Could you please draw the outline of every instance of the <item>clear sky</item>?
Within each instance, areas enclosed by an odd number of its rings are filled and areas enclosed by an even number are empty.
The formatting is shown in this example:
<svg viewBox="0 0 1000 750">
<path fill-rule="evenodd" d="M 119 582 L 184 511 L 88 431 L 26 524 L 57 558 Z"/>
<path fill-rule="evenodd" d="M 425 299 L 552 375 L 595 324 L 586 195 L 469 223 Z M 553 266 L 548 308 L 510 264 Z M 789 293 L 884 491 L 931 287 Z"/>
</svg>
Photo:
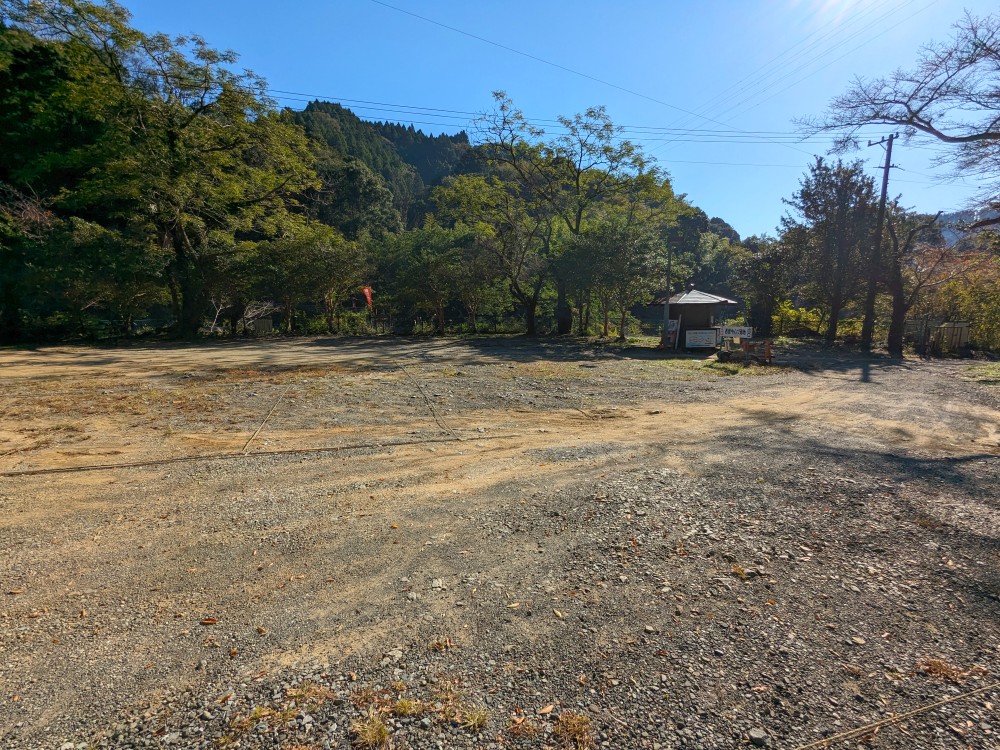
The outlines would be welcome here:
<svg viewBox="0 0 1000 750">
<path fill-rule="evenodd" d="M 854 75 L 873 76 L 912 66 L 921 45 L 946 38 L 965 8 L 980 16 L 996 10 L 995 0 L 629 0 L 385 0 L 397 10 L 373 0 L 124 0 L 136 26 L 146 32 L 199 33 L 215 47 L 237 50 L 244 65 L 266 78 L 279 104 L 300 109 L 311 97 L 343 102 L 363 118 L 412 123 L 428 132 L 453 132 L 468 127 L 469 114 L 489 110 L 492 90 L 505 89 L 530 120 L 541 122 L 599 105 L 670 172 L 674 187 L 711 215 L 725 219 L 743 235 L 773 232 L 812 155 L 826 153 L 828 138 L 796 143 L 792 117 L 821 114 L 831 98 L 844 90 Z M 930 161 L 943 146 L 927 140 L 895 146 L 889 194 L 902 194 L 903 204 L 924 211 L 964 209 L 977 187 L 972 181 L 942 179 L 948 172 Z M 878 146 L 857 152 L 877 179 L 884 152 Z M 873 127 L 867 135 L 876 141 L 891 130 Z"/>
</svg>

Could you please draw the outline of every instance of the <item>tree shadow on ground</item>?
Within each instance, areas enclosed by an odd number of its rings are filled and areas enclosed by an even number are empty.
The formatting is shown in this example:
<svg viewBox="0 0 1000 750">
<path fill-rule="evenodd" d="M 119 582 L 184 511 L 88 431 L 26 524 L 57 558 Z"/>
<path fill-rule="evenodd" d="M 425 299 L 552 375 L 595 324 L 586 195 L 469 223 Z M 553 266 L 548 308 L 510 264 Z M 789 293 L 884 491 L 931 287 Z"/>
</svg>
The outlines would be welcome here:
<svg viewBox="0 0 1000 750">
<path fill-rule="evenodd" d="M 387 356 L 397 355 L 402 359 L 412 359 L 432 361 L 436 355 L 446 353 L 449 360 L 457 364 L 485 364 L 484 358 L 498 358 L 514 362 L 555 361 L 566 362 L 595 360 L 609 355 L 600 349 L 582 341 L 563 339 L 532 338 L 521 336 L 498 336 L 454 339 L 418 337 L 366 338 L 322 338 L 309 340 L 308 345 L 314 347 L 329 347 L 343 353 L 359 352 L 377 353 L 381 346 Z"/>
<path fill-rule="evenodd" d="M 1000 573 L 995 562 L 1000 558 L 1000 523 L 991 525 L 989 518 L 1000 515 L 1000 454 L 979 452 L 962 455 L 923 456 L 847 443 L 854 438 L 832 432 L 822 437 L 803 436 L 794 429 L 794 420 L 761 418 L 756 426 L 714 436 L 711 447 L 729 459 L 704 467 L 703 475 L 719 486 L 741 487 L 775 496 L 774 502 L 798 508 L 821 537 L 835 538 L 847 549 L 888 559 L 898 554 L 900 565 L 918 548 L 934 560 L 922 563 L 942 597 L 949 589 L 958 593 L 961 605 L 971 608 L 982 621 L 1000 622 Z M 707 445 L 684 446 L 696 455 L 707 450 Z M 677 449 L 657 446 L 665 455 Z M 748 456 L 753 464 L 753 471 L 746 469 Z"/>
</svg>

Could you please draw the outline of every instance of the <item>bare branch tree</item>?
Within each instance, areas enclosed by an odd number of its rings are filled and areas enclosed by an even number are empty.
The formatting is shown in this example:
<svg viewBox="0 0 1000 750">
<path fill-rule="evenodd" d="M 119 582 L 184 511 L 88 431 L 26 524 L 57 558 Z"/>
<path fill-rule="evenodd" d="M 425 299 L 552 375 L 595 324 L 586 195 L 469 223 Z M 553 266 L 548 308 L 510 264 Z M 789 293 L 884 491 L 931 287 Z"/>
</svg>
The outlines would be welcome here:
<svg viewBox="0 0 1000 750">
<path fill-rule="evenodd" d="M 859 131 L 868 125 L 888 125 L 901 127 L 907 140 L 923 134 L 955 147 L 937 158 L 937 164 L 951 166 L 955 176 L 974 177 L 983 180 L 980 201 L 988 213 L 1000 213 L 1000 14 L 978 18 L 968 13 L 954 27 L 954 35 L 946 42 L 928 44 L 921 51 L 914 70 L 899 70 L 886 77 L 870 79 L 856 78 L 846 93 L 834 99 L 823 117 L 798 119 L 799 126 L 809 134 L 826 132 L 835 134 L 835 152 L 857 149 Z M 971 230 L 1000 224 L 1000 214 L 979 220 L 968 226 Z"/>
</svg>

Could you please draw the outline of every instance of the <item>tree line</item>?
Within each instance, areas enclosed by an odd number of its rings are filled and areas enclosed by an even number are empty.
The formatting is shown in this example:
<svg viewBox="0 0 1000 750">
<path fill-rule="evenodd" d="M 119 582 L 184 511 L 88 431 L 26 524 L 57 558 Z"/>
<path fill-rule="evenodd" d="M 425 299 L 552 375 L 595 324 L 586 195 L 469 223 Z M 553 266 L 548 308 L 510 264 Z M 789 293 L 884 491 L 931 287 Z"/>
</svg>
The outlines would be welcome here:
<svg viewBox="0 0 1000 750">
<path fill-rule="evenodd" d="M 877 267 L 881 294 L 876 312 L 894 349 L 906 316 L 941 303 L 950 285 L 976 277 L 987 292 L 998 277 L 996 262 L 982 247 L 946 242 L 938 218 L 915 215 L 891 200 L 884 242 L 873 241 L 876 191 L 859 164 L 819 159 L 810 166 L 775 236 L 742 238 L 727 224 L 693 206 L 637 144 L 625 139 L 601 106 L 560 120 L 547 132 L 534 126 L 503 91 L 494 93 L 494 109 L 476 120 L 470 134 L 431 136 L 400 124 L 364 122 L 339 104 L 312 102 L 300 112 L 278 109 L 259 76 L 235 70 L 236 54 L 215 50 L 198 36 L 172 38 L 133 29 L 127 9 L 114 2 L 2 0 L 0 54 L 0 341 L 124 335 L 159 326 L 182 338 L 206 332 L 245 333 L 254 319 L 271 316 L 287 332 L 365 332 L 370 324 L 360 289 L 374 288 L 377 309 L 403 334 L 422 316 L 443 334 L 448 321 L 461 316 L 467 331 L 478 331 L 484 317 L 515 319 L 525 333 L 629 335 L 636 307 L 687 283 L 744 301 L 744 317 L 764 335 L 796 328 L 820 331 L 831 341 L 852 324 L 868 270 Z"/>
</svg>

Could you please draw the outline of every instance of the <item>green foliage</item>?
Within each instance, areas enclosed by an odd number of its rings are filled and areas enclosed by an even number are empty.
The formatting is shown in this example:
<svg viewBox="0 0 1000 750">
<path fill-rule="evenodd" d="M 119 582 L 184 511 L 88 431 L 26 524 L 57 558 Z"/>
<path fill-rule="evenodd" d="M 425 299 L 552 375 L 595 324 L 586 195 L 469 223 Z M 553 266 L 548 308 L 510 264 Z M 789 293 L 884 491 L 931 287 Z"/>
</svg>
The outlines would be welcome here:
<svg viewBox="0 0 1000 750">
<path fill-rule="evenodd" d="M 466 319 L 465 328 L 477 332 L 485 315 L 498 330 L 520 314 L 529 333 L 538 332 L 537 316 L 554 316 L 558 333 L 570 331 L 574 303 L 582 332 L 591 328 L 591 306 L 618 314 L 620 336 L 633 324 L 629 311 L 663 283 L 665 250 L 676 241 L 672 281 L 689 279 L 724 290 L 739 253 L 739 236 L 725 223 L 690 206 L 633 143 L 623 139 L 601 106 L 561 120 L 560 135 L 536 130 L 501 92 L 493 115 L 483 118 L 475 147 L 465 134 L 431 136 L 403 124 L 365 122 L 338 104 L 312 101 L 303 112 L 278 111 L 261 78 L 238 68 L 235 53 L 213 49 L 202 38 L 146 34 L 132 27 L 130 13 L 117 2 L 3 0 L 5 26 L 0 26 L 0 340 L 42 336 L 120 336 L 173 322 L 174 334 L 249 333 L 251 321 L 281 312 L 284 332 L 369 331 L 369 311 L 345 311 L 366 284 L 375 288 L 378 309 L 398 322 L 430 316 L 441 333 L 447 320 Z"/>
<path fill-rule="evenodd" d="M 469 150 L 469 141 L 466 134 L 430 136 L 414 128 L 388 122 L 380 123 L 364 122 L 348 109 L 336 103 L 313 101 L 294 116 L 295 122 L 302 126 L 311 139 L 322 145 L 321 153 L 327 155 L 320 161 L 341 162 L 356 161 L 368 168 L 389 192 L 395 212 L 407 226 L 416 226 L 422 218 L 422 209 L 428 186 L 434 185 L 453 172 Z M 333 223 L 350 237 L 351 230 Z"/>
<path fill-rule="evenodd" d="M 782 243 L 791 250 L 786 259 L 798 261 L 798 280 L 800 289 L 828 312 L 826 338 L 831 343 L 836 338 L 841 313 L 847 303 L 857 297 L 869 265 L 868 261 L 876 211 L 873 179 L 865 175 L 863 161 L 845 164 L 839 160 L 834 164 L 817 157 L 792 198 L 787 200 L 794 213 L 784 218 Z"/>
<path fill-rule="evenodd" d="M 448 229 L 429 219 L 423 228 L 390 237 L 384 248 L 384 261 L 387 265 L 385 276 L 391 279 L 388 288 L 394 307 L 407 318 L 418 312 L 428 313 L 434 317 L 438 333 L 444 334 L 446 322 L 446 308 L 459 295 L 461 262 L 464 254 L 474 244 L 475 234 L 463 226 Z"/>
<path fill-rule="evenodd" d="M 781 300 L 777 305 L 772 314 L 773 333 L 778 336 L 787 335 L 789 331 L 796 329 L 807 329 L 818 333 L 824 324 L 824 317 L 819 309 L 813 308 L 796 307 L 791 300 Z"/>
<path fill-rule="evenodd" d="M 784 243 L 767 236 L 747 238 L 746 248 L 733 257 L 733 266 L 735 274 L 732 285 L 744 301 L 748 323 L 754 327 L 760 336 L 765 337 L 772 335 L 772 326 L 778 306 L 789 291 L 790 248 Z"/>
<path fill-rule="evenodd" d="M 1000 257 L 987 251 L 980 251 L 971 258 L 970 269 L 933 288 L 918 304 L 914 310 L 914 317 L 927 317 L 934 321 L 966 321 L 970 323 L 970 346 L 985 350 L 1000 351 Z"/>
</svg>

